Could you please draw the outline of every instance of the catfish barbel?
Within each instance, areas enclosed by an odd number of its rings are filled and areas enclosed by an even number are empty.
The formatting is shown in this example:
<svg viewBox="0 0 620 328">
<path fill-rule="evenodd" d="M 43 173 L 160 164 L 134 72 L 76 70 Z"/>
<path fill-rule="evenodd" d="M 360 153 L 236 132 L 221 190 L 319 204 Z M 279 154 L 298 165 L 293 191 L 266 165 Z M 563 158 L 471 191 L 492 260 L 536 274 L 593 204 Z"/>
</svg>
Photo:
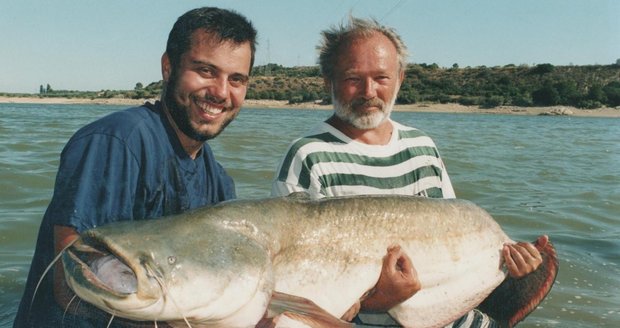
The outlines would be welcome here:
<svg viewBox="0 0 620 328">
<path fill-rule="evenodd" d="M 388 312 L 405 327 L 440 327 L 453 321 L 477 306 L 505 326 L 513 326 L 536 308 L 552 287 L 559 265 L 551 243 L 537 246 L 544 260 L 536 271 L 521 279 L 509 278 L 502 266 L 501 251 L 504 243 L 514 243 L 487 212 L 469 201 L 455 199 L 433 199 L 410 196 L 359 196 L 328 198 L 317 200 L 294 194 L 288 197 L 230 201 L 159 219 L 114 223 L 86 231 L 62 256 L 67 283 L 78 297 L 113 315 L 140 321 L 164 321 L 173 326 L 196 327 L 252 327 L 263 317 L 276 295 L 293 295 L 309 300 L 336 318 L 340 318 L 355 302 L 377 282 L 388 245 L 399 244 L 411 258 L 422 286 L 418 293 Z M 310 311 L 299 315 L 307 326 L 321 327 Z M 287 300 L 279 302 L 277 312 L 295 312 L 293 304 L 287 311 Z"/>
</svg>

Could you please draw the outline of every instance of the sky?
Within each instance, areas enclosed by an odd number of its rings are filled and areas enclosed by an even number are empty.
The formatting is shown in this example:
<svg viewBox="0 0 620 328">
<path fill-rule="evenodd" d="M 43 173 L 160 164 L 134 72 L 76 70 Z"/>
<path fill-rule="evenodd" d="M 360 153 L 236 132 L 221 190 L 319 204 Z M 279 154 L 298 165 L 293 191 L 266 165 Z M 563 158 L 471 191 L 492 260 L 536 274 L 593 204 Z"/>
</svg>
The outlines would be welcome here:
<svg viewBox="0 0 620 328">
<path fill-rule="evenodd" d="M 189 0 L 1 0 L 0 12 L 0 92 L 37 93 L 40 85 L 49 85 L 56 90 L 73 90 L 88 91 L 133 89 L 138 81 L 144 85 L 161 80 L 160 61 L 170 29 L 178 17 L 188 10 L 202 6 L 214 6 L 236 10 L 251 20 L 258 31 L 256 65 L 275 63 L 288 67 L 316 65 L 317 51 L 321 30 L 346 21 L 349 15 L 376 19 L 383 24 L 395 28 L 410 50 L 409 63 L 435 63 L 442 67 L 494 66 L 550 63 L 554 65 L 573 65 L 614 64 L 620 57 L 620 1 L 614 0 L 334 0 L 216 0 L 209 1 Z"/>
</svg>

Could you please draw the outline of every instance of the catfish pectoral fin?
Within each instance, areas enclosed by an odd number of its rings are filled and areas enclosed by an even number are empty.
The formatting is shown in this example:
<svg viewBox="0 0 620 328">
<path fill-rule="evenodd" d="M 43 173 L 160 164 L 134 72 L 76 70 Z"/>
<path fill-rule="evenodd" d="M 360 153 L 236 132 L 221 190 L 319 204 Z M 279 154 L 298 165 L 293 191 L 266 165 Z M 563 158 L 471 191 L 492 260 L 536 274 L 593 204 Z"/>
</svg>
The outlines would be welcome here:
<svg viewBox="0 0 620 328">
<path fill-rule="evenodd" d="M 273 292 L 269 305 L 267 315 L 275 323 L 275 327 L 280 327 L 284 326 L 289 327 L 295 323 L 298 323 L 305 327 L 322 328 L 332 327 L 335 328 L 350 328 L 354 325 L 341 320 L 335 317 L 308 299 L 284 293 L 277 292 Z"/>
<path fill-rule="evenodd" d="M 541 254 L 543 261 L 537 270 L 521 278 L 513 278 L 508 276 L 477 308 L 497 321 L 503 327 L 512 327 L 522 320 L 534 310 L 542 301 L 550 291 L 558 273 L 559 264 L 556 252 L 551 242 L 541 243 L 539 238 L 534 244 Z"/>
</svg>

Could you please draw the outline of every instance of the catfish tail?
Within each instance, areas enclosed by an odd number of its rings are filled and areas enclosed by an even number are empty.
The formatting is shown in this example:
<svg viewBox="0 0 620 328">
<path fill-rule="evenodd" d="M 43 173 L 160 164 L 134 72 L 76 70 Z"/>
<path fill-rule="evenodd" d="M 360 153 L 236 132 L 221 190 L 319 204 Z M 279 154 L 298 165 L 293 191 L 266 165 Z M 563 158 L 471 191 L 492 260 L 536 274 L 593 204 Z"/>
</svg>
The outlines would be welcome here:
<svg viewBox="0 0 620 328">
<path fill-rule="evenodd" d="M 477 308 L 497 321 L 503 327 L 513 327 L 533 311 L 542 301 L 550 291 L 555 281 L 558 272 L 559 264 L 556 252 L 553 246 L 549 241 L 545 242 L 539 238 L 534 244 L 541 254 L 543 261 L 537 270 L 521 278 L 513 278 L 508 276 Z"/>
</svg>

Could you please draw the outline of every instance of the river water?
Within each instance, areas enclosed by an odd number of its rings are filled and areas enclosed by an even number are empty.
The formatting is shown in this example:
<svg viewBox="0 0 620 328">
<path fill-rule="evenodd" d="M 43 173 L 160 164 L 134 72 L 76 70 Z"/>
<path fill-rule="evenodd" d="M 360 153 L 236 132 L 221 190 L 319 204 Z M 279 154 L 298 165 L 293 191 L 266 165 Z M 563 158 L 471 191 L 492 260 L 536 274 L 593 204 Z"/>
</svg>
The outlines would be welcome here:
<svg viewBox="0 0 620 328">
<path fill-rule="evenodd" d="M 473 201 L 490 212 L 514 240 L 534 240 L 539 234 L 547 234 L 556 247 L 560 260 L 560 271 L 553 289 L 541 306 L 522 323 L 519 327 L 620 327 L 620 119 L 608 118 L 526 116 L 471 114 L 446 114 L 396 112 L 392 118 L 402 123 L 420 128 L 432 136 L 442 153 L 458 197 Z M 79 105 L 0 104 L 0 327 L 11 326 L 25 282 L 40 220 L 51 197 L 60 151 L 70 136 L 83 125 L 124 106 Z M 290 109 L 244 109 L 236 120 L 217 138 L 210 142 L 218 159 L 235 179 L 239 198 L 258 198 L 268 196 L 274 171 L 289 142 L 329 116 L 331 111 Z"/>
</svg>

